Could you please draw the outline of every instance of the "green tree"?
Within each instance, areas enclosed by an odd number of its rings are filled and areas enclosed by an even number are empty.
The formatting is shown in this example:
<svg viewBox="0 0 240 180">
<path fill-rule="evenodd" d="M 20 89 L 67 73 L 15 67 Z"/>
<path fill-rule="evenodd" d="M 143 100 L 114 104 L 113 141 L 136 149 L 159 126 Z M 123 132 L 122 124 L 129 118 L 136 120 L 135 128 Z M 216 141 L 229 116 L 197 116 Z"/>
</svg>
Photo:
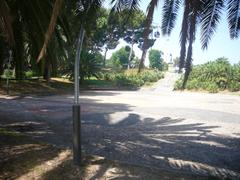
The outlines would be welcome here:
<svg viewBox="0 0 240 180">
<path fill-rule="evenodd" d="M 162 26 L 162 35 L 170 35 L 175 25 L 175 22 L 178 15 L 179 6 L 183 5 L 183 18 L 182 23 L 180 43 L 181 47 L 180 54 L 180 71 L 185 66 L 185 74 L 183 84 L 183 88 L 185 88 L 186 82 L 190 73 L 192 65 L 192 53 L 193 49 L 192 44 L 194 44 L 197 25 L 201 25 L 201 34 L 202 48 L 206 49 L 212 36 L 216 29 L 217 25 L 220 21 L 220 16 L 225 4 L 227 4 L 228 18 L 228 25 L 230 33 L 230 37 L 233 39 L 237 38 L 240 31 L 240 9 L 239 0 L 193 0 L 195 1 L 187 0 L 182 1 L 180 0 L 164 0 Z M 154 12 L 160 0 L 150 0 L 150 2 L 147 11 L 147 20 L 145 24 L 144 38 L 143 51 L 139 69 L 140 70 L 143 66 L 147 51 L 146 46 L 148 36 L 150 32 L 150 28 L 152 21 Z M 128 0 L 116 0 L 116 4 L 121 7 L 117 8 L 128 6 L 130 9 L 133 4 L 135 9 L 138 4 L 139 0 L 134 1 Z"/>
<path fill-rule="evenodd" d="M 149 51 L 149 56 L 150 68 L 155 68 L 159 70 L 163 70 L 163 61 L 162 54 L 163 54 L 162 52 L 158 50 L 153 49 Z"/>
<path fill-rule="evenodd" d="M 111 64 L 120 64 L 122 68 L 126 69 L 128 65 L 128 60 L 130 52 L 130 47 L 128 46 L 124 47 L 123 47 L 117 51 L 113 53 L 111 59 L 110 57 L 110 61 L 113 63 Z M 131 58 L 132 60 L 135 56 L 134 52 L 132 54 L 132 58 Z"/>
<path fill-rule="evenodd" d="M 82 84 L 84 80 L 87 76 L 89 79 L 92 75 L 93 76 L 97 77 L 97 73 L 100 71 L 102 63 L 102 59 L 103 59 L 102 55 L 99 53 L 94 53 L 88 52 L 85 50 L 83 50 L 81 54 L 80 72 L 80 83 Z"/>
<path fill-rule="evenodd" d="M 173 59 L 173 66 L 175 67 L 179 67 L 179 63 L 180 61 L 179 57 L 177 57 Z"/>
<path fill-rule="evenodd" d="M 55 36 L 52 37 L 52 41 L 48 43 L 49 47 L 45 46 L 44 51 L 47 55 L 42 62 L 38 65 L 36 65 L 36 60 L 42 45 L 42 43 L 46 37 L 45 34 L 45 30 L 47 29 L 51 15 L 55 6 L 54 1 L 48 0 L 44 0 L 40 1 L 36 0 L 31 0 L 19 1 L 15 0 L 11 1 L 9 0 L 3 0 L 0 4 L 0 19 L 1 25 L 0 30 L 5 38 L 6 42 L 8 42 L 8 46 L 5 46 L 6 51 L 11 49 L 13 52 L 13 63 L 15 68 L 16 74 L 16 79 L 23 79 L 25 69 L 30 66 L 35 69 L 33 70 L 39 69 L 39 73 L 40 72 L 44 73 L 44 78 L 47 73 L 48 75 L 50 69 L 54 70 L 56 62 L 59 56 L 55 50 L 61 47 L 60 43 L 64 41 L 63 37 L 68 40 L 70 32 L 68 27 L 69 27 L 66 19 L 66 15 L 64 18 L 64 11 L 61 12 L 56 20 L 56 28 L 51 29 Z"/>
</svg>

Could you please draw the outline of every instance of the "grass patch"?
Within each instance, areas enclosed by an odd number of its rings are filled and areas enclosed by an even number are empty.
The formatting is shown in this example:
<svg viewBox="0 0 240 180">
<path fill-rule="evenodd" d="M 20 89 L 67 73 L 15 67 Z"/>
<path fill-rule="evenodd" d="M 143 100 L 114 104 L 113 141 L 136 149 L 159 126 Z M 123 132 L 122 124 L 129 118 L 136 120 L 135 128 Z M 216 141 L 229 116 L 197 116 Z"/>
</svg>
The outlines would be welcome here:
<svg viewBox="0 0 240 180">
<path fill-rule="evenodd" d="M 91 78 L 86 80 L 85 79 L 83 86 L 84 88 L 97 89 L 109 89 L 116 88 L 116 87 L 113 81 L 105 80 L 103 79 Z"/>
<path fill-rule="evenodd" d="M 10 80 L 9 90 L 9 94 L 15 96 L 19 96 L 31 94 L 32 95 L 45 95 L 60 94 L 69 93 L 73 92 L 73 83 L 65 79 L 57 78 L 52 78 L 52 80 L 48 83 L 44 80 L 40 79 L 24 80 L 20 81 L 12 80 Z M 2 79 L 0 83 L 0 94 L 4 94 L 5 95 L 7 94 L 7 90 L 6 81 Z"/>
</svg>

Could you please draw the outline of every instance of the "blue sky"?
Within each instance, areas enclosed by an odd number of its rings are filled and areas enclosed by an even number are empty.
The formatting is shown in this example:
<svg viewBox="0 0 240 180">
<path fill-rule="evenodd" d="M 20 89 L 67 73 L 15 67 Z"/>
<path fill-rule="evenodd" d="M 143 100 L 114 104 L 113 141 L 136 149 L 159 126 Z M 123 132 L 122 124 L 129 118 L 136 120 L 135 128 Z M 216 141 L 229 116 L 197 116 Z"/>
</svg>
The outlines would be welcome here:
<svg viewBox="0 0 240 180">
<path fill-rule="evenodd" d="M 197 33 L 196 40 L 193 46 L 193 64 L 201 64 L 211 60 L 214 60 L 219 57 L 224 57 L 228 58 L 231 63 L 236 63 L 240 62 L 240 38 L 236 40 L 230 40 L 229 34 L 227 20 L 225 12 L 223 12 L 221 20 L 217 28 L 217 30 L 209 44 L 208 49 L 203 51 L 201 48 L 200 35 L 200 27 L 198 27 Z M 161 36 L 156 41 L 152 49 L 157 49 L 163 51 L 165 55 L 164 58 L 168 62 L 170 52 L 173 56 L 173 58 L 179 56 L 180 49 L 179 42 L 179 36 L 181 27 L 182 15 L 182 8 L 179 12 L 179 15 L 177 19 L 176 25 L 170 37 L 165 37 Z M 162 10 L 162 2 L 161 0 L 157 9 L 154 14 L 153 24 L 160 26 L 162 17 L 161 8 Z M 149 1 L 142 0 L 140 4 L 140 8 L 145 12 Z M 134 48 L 135 54 L 139 57 L 141 57 L 141 51 L 135 46 Z M 120 43 L 116 50 L 127 44 L 123 41 L 120 41 Z M 114 51 L 110 51 L 107 55 L 108 59 Z"/>
</svg>

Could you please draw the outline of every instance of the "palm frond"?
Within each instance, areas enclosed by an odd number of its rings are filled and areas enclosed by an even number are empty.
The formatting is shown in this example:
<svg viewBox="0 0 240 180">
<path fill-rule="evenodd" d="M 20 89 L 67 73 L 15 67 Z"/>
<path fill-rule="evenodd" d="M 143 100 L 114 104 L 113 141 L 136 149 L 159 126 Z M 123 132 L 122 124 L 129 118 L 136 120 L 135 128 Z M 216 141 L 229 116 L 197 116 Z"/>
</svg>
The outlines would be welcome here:
<svg viewBox="0 0 240 180">
<path fill-rule="evenodd" d="M 117 12 L 121 11 L 125 9 L 134 10 L 139 9 L 139 1 L 141 0 L 112 0 L 111 3 L 113 6 L 111 11 L 117 11 Z"/>
<path fill-rule="evenodd" d="M 139 0 L 131 0 L 130 2 L 129 0 L 129 4 L 128 2 L 127 8 L 131 10 L 135 10 L 139 9 Z"/>
<path fill-rule="evenodd" d="M 233 39 L 238 38 L 238 36 L 240 29 L 240 0 L 229 0 L 228 3 L 228 21 L 230 33 L 230 37 Z"/>
<path fill-rule="evenodd" d="M 208 46 L 209 41 L 210 41 L 213 34 L 216 30 L 217 24 L 218 24 L 220 20 L 221 12 L 223 10 L 224 6 L 224 0 L 209 0 L 204 4 L 204 8 L 202 14 L 201 31 L 201 35 L 202 49 L 206 49 Z"/>
<path fill-rule="evenodd" d="M 162 31 L 163 35 L 170 35 L 172 30 L 174 27 L 176 20 L 178 12 L 181 2 L 181 0 L 166 0 L 164 1 L 163 10 L 162 27 Z"/>
<path fill-rule="evenodd" d="M 43 46 L 38 57 L 37 62 L 39 62 L 44 56 L 46 54 L 47 46 L 55 29 L 57 19 L 61 9 L 64 0 L 55 0 L 55 1 L 52 14 L 51 19 L 49 24 L 48 29 L 45 35 L 45 38 Z"/>
<path fill-rule="evenodd" d="M 2 0 L 0 3 L 0 28 L 6 38 L 7 41 L 10 46 L 14 46 L 15 43 L 14 38 L 13 30 L 11 22 L 10 10 L 5 0 Z"/>
<path fill-rule="evenodd" d="M 121 11 L 124 5 L 125 0 L 112 0 L 111 3 L 113 6 L 111 10 L 112 11 L 118 12 Z"/>
</svg>

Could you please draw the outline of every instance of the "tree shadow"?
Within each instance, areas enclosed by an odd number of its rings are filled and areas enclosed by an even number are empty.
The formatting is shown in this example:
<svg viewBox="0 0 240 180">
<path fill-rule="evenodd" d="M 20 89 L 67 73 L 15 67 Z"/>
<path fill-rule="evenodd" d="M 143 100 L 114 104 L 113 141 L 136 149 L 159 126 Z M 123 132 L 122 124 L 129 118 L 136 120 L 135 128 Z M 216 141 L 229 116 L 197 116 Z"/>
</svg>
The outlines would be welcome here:
<svg viewBox="0 0 240 180">
<path fill-rule="evenodd" d="M 240 151 L 240 139 L 225 136 L 215 135 L 211 132 L 219 126 L 208 126 L 203 123 L 196 123 L 188 124 L 184 123 L 184 119 L 174 119 L 167 117 L 159 119 L 149 118 L 143 118 L 138 114 L 130 113 L 129 115 L 118 122 L 114 124 L 110 123 L 110 117 L 106 116 L 102 117 L 99 113 L 97 117 L 102 121 L 94 121 L 94 123 L 90 120 L 83 124 L 83 143 L 86 154 L 94 154 L 103 156 L 109 159 L 118 160 L 132 164 L 169 169 L 177 171 L 216 176 L 221 177 L 240 177 Z"/>
<path fill-rule="evenodd" d="M 186 123 L 183 118 L 179 118 L 163 117 L 158 119 L 150 117 L 146 117 L 136 113 L 132 113 L 131 107 L 126 104 L 114 103 L 101 103 L 91 99 L 86 98 L 82 100 L 82 132 L 83 154 L 99 155 L 111 160 L 116 160 L 142 166 L 159 168 L 181 172 L 189 172 L 197 174 L 210 175 L 220 177 L 239 177 L 240 169 L 240 138 L 228 137 L 214 134 L 214 129 L 219 126 L 209 126 L 203 123 Z M 10 109 L 7 110 L 0 109 L 1 125 L 7 128 L 11 128 L 15 122 L 20 123 L 32 122 L 32 129 L 25 129 L 24 133 L 59 146 L 72 147 L 72 122 L 71 117 L 72 107 L 70 101 L 62 101 L 46 99 L 42 100 L 34 99 L 8 100 L 4 100 L 0 99 L 1 104 Z M 103 166 L 102 170 L 99 173 L 98 177 L 105 173 L 107 168 Z M 42 130 L 42 134 L 37 132 L 41 127 L 46 127 Z M 7 119 L 2 120 L 3 116 Z"/>
<path fill-rule="evenodd" d="M 24 136 L 20 133 L 1 128 L 0 129 L 0 168 L 1 170 L 0 175 L 0 179 L 15 179 L 22 175 L 22 174 L 26 173 L 34 167 L 55 157 L 61 150 L 57 148 L 53 148 L 53 146 L 45 143 L 38 142 L 26 136 Z"/>
</svg>

